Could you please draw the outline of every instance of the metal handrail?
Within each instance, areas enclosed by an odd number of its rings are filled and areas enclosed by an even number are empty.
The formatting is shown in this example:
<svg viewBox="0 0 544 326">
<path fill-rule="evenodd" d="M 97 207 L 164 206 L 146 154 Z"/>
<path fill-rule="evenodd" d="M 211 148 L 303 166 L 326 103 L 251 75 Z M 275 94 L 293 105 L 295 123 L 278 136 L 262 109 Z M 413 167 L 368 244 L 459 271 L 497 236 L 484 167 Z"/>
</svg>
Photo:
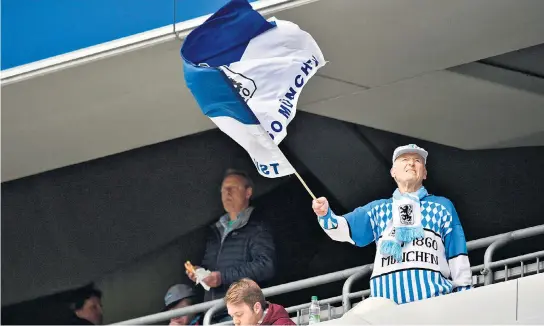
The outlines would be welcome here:
<svg viewBox="0 0 544 326">
<path fill-rule="evenodd" d="M 533 259 L 537 259 L 541 257 L 544 257 L 544 250 L 540 251 L 539 251 L 523 255 L 492 262 L 488 267 L 492 269 L 501 266 L 509 265 L 510 264 L 517 263 Z M 471 268 L 472 272 L 480 272 L 484 268 L 484 264 L 480 264 Z"/>
<path fill-rule="evenodd" d="M 342 305 L 344 309 L 344 311 L 347 311 L 351 309 L 351 303 L 349 295 L 350 293 L 352 284 L 357 280 L 362 278 L 373 271 L 373 264 L 372 264 L 364 266 L 368 268 L 366 268 L 360 271 L 355 273 L 349 277 L 348 277 L 344 283 L 342 290 Z"/>
<path fill-rule="evenodd" d="M 540 262 L 539 258 L 544 257 L 544 250 L 535 252 L 492 262 L 490 266 L 492 269 L 501 266 L 506 266 L 515 263 L 536 259 L 536 263 L 526 265 L 528 269 L 528 273 L 540 273 L 540 268 L 539 266 Z M 353 284 L 353 282 L 367 275 L 368 271 L 366 270 L 362 270 L 349 277 L 344 284 L 342 295 L 323 300 L 319 302 L 328 303 L 336 303 L 342 301 L 342 307 L 344 312 L 345 312 L 351 309 L 351 304 L 350 300 L 345 300 L 344 296 L 346 289 L 346 284 Z M 359 291 L 347 294 L 349 299 L 359 298 L 363 299 L 371 294 L 368 288 L 367 290 Z M 287 308 L 286 309 L 288 313 L 292 313 L 301 309 L 309 307 L 311 303 L 303 304 Z M 481 264 L 476 266 L 471 267 L 471 271 L 474 273 L 480 272 L 485 265 Z M 523 272 L 519 272 L 519 276 L 523 277 Z M 496 274 L 500 276 L 501 270 Z M 347 309 L 345 303 L 346 301 L 348 304 Z M 507 279 L 506 273 L 505 278 Z"/>
<path fill-rule="evenodd" d="M 112 324 L 113 325 L 148 325 L 171 319 L 177 317 L 181 316 L 194 314 L 202 312 L 212 307 L 224 299 L 217 299 L 215 300 L 201 303 L 182 308 L 169 310 L 164 312 L 154 314 L 136 318 Z"/>
<path fill-rule="evenodd" d="M 484 238 L 474 240 L 467 242 L 467 250 L 469 251 L 486 247 L 507 239 L 517 240 L 542 234 L 544 234 L 544 225 L 535 226 L 501 234 Z M 343 299 L 342 301 L 345 312 L 351 309 L 351 302 L 347 295 L 350 293 L 353 282 L 367 275 L 364 273 L 360 272 L 349 277 L 345 282 L 342 291 Z M 490 273 L 492 278 L 494 276 Z"/>
<path fill-rule="evenodd" d="M 203 321 L 203 325 L 210 325 L 214 314 L 218 312 L 225 307 L 225 304 L 218 303 L 209 309 L 207 311 L 204 316 Z"/>
<path fill-rule="evenodd" d="M 263 294 L 267 297 L 287 293 L 319 285 L 327 284 L 345 279 L 354 273 L 362 269 L 366 268 L 367 265 L 357 267 L 344 270 L 321 275 L 309 278 L 279 285 L 263 289 Z M 203 325 L 209 325 L 204 322 L 205 320 L 211 321 L 214 312 L 221 308 L 225 307 L 224 301 L 220 301 L 222 302 L 213 307 L 215 311 L 210 313 L 211 309 L 206 312 L 204 318 Z"/>
<path fill-rule="evenodd" d="M 474 240 L 467 242 L 467 250 L 470 251 L 476 249 L 480 249 L 486 247 L 490 245 L 497 240 L 513 233 L 515 234 L 523 234 L 527 236 L 521 237 L 516 235 L 517 239 L 520 239 L 544 233 L 544 224 L 535 226 L 504 233 L 479 239 Z"/>
<path fill-rule="evenodd" d="M 298 312 L 303 309 L 310 307 L 311 303 L 305 303 L 285 308 L 288 313 L 297 312 L 297 317 L 299 317 Z M 323 300 L 319 300 L 320 304 L 331 304 L 341 302 L 343 296 L 339 295 L 340 296 L 331 297 Z M 349 294 L 349 297 L 352 298 L 363 297 L 370 294 L 370 290 L 365 290 L 361 291 L 355 292 Z M 224 321 L 213 325 L 232 325 L 232 321 Z"/>
<path fill-rule="evenodd" d="M 492 257 L 496 250 L 503 246 L 512 241 L 535 236 L 537 235 L 544 234 L 544 225 L 540 225 L 531 228 L 514 231 L 507 233 L 500 237 L 492 243 L 489 246 L 486 250 L 484 256 L 484 267 L 481 273 L 485 276 L 484 285 L 488 285 L 493 283 L 493 273 L 491 273 L 491 269 Z"/>
<path fill-rule="evenodd" d="M 263 292 L 266 297 L 282 294 L 337 281 L 347 279 L 352 275 L 368 268 L 370 264 L 357 267 L 300 280 L 263 289 Z M 118 324 L 145 325 L 152 324 L 173 318 L 185 315 L 199 313 L 207 310 L 219 304 L 225 305 L 223 299 L 218 299 L 186 307 L 137 318 L 117 323 Z M 509 236 L 513 236 L 518 239 L 544 233 L 544 225 L 540 225 L 519 230 L 488 237 L 467 242 L 467 250 L 479 249 L 490 245 L 498 240 Z M 343 291 L 343 295 L 342 301 L 349 300 L 349 295 L 345 299 Z M 493 269 L 493 265 L 489 265 Z"/>
<path fill-rule="evenodd" d="M 544 250 L 535 252 L 492 262 L 490 266 L 492 268 L 503 266 L 526 261 L 536 259 L 536 264 L 527 265 L 528 272 L 540 273 L 540 269 L 539 265 L 540 261 L 539 258 L 544 256 Z M 367 270 L 362 270 L 352 275 L 345 281 L 342 295 L 322 300 L 319 302 L 332 304 L 343 301 L 342 302 L 343 311 L 345 312 L 351 309 L 351 304 L 350 300 L 345 300 L 344 296 L 346 289 L 346 284 L 351 284 L 362 277 L 366 276 L 369 271 Z M 366 297 L 370 295 L 370 289 L 363 290 L 351 293 L 347 293 L 349 299 L 360 298 L 364 299 Z M 286 312 L 290 313 L 309 307 L 311 303 L 306 303 L 286 308 Z M 471 271 L 474 273 L 480 272 L 485 265 L 481 264 L 476 266 L 471 267 Z M 350 306 L 346 309 L 345 301 Z M 522 271 L 518 275 L 523 276 Z M 365 266 L 371 266 L 370 264 Z"/>
<path fill-rule="evenodd" d="M 326 304 L 330 304 L 340 302 L 342 301 L 343 297 L 342 295 L 341 295 L 333 297 L 322 300 L 319 300 L 319 303 Z M 292 306 L 285 309 L 289 313 L 296 312 L 296 311 L 310 307 L 311 303 L 303 303 L 305 304 L 301 304 L 294 306 Z M 370 293 L 370 290 L 364 290 L 355 292 L 349 294 L 349 298 L 352 298 L 350 299 L 361 297 L 366 295 Z"/>
<path fill-rule="evenodd" d="M 365 267 L 363 266 L 356 267 L 317 276 L 305 279 L 270 287 L 263 289 L 263 292 L 266 297 L 282 294 L 299 290 L 319 285 L 330 283 L 337 281 L 344 280 L 354 273 Z M 202 312 L 220 304 L 224 307 L 224 303 L 223 299 L 218 299 L 206 302 L 186 307 L 150 315 L 116 323 L 113 325 L 145 325 L 152 324 L 180 316 Z"/>
</svg>

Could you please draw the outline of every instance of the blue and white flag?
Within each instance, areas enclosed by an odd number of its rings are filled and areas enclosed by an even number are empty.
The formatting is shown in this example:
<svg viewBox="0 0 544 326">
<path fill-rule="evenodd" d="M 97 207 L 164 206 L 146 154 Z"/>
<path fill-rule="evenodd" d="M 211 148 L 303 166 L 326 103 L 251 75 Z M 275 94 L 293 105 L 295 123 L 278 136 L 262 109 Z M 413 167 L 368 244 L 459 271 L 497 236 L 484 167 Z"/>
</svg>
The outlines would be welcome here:
<svg viewBox="0 0 544 326">
<path fill-rule="evenodd" d="M 287 126 L 295 116 L 298 99 L 303 88 L 318 69 L 324 66 L 325 60 L 321 51 L 314 39 L 294 23 L 273 18 L 268 21 L 252 8 L 246 0 L 232 0 L 187 36 L 181 48 L 185 80 L 202 111 L 206 115 L 225 133 L 233 139 L 247 151 L 262 176 L 273 178 L 293 174 L 295 171 L 277 145 L 287 136 Z"/>
</svg>

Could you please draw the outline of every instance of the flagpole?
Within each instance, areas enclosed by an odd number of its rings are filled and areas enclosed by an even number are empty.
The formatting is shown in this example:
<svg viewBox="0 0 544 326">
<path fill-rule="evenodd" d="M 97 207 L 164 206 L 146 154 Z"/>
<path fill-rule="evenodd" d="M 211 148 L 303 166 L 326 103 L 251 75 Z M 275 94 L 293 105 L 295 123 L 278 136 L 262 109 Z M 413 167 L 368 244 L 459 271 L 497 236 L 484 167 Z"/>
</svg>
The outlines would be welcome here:
<svg viewBox="0 0 544 326">
<path fill-rule="evenodd" d="M 298 179 L 304 187 L 313 200 L 316 200 L 316 197 L 310 189 L 306 183 L 291 163 L 283 151 L 279 148 L 279 144 L 274 143 L 273 139 L 269 139 L 275 145 L 277 149 L 283 156 L 287 162 L 292 168 L 294 172 L 294 173 Z M 260 123 L 260 120 L 259 123 L 261 129 L 265 134 L 269 134 Z"/>
<path fill-rule="evenodd" d="M 276 145 L 278 151 L 283 155 L 285 159 L 293 169 L 294 173 L 298 179 L 304 187 L 313 200 L 316 200 L 316 197 L 310 189 L 306 183 L 294 167 L 291 163 L 287 157 L 279 147 L 279 144 L 277 144 L 273 143 Z M 262 126 L 261 124 L 262 131 L 267 132 Z"/>
<path fill-rule="evenodd" d="M 309 188 L 305 182 L 302 178 L 295 169 L 294 173 L 302 184 L 307 191 L 309 193 L 313 200 L 317 199 L 316 198 L 312 191 Z"/>
</svg>

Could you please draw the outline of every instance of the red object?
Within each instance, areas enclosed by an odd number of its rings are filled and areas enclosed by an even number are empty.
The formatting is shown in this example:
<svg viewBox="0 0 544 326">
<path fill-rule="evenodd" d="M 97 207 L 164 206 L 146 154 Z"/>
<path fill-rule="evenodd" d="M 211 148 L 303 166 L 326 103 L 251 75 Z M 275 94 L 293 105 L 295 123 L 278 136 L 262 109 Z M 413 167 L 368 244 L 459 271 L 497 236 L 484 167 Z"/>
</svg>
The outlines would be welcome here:
<svg viewBox="0 0 544 326">
<path fill-rule="evenodd" d="M 290 319 L 289 315 L 283 306 L 276 304 L 269 303 L 268 310 L 261 324 L 262 325 L 297 325 Z"/>
</svg>

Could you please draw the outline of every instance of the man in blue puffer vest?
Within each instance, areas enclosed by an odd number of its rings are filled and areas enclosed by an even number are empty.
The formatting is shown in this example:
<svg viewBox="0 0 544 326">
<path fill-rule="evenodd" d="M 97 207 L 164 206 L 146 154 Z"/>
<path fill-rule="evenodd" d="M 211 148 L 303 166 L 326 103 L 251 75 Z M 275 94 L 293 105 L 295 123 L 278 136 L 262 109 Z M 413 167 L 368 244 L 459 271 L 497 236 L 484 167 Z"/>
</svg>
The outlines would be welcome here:
<svg viewBox="0 0 544 326">
<path fill-rule="evenodd" d="M 275 275 L 275 247 L 272 235 L 263 220 L 257 217 L 258 212 L 248 204 L 253 193 L 253 182 L 244 171 L 228 170 L 223 179 L 221 187 L 221 198 L 226 213 L 211 227 L 211 231 L 208 237 L 204 256 L 201 266 L 213 272 L 202 281 L 212 288 L 205 293 L 204 301 L 208 301 L 222 298 L 231 284 L 243 278 L 250 278 L 260 283 L 268 281 Z M 187 275 L 191 280 L 196 281 L 195 275 L 187 270 Z"/>
</svg>

